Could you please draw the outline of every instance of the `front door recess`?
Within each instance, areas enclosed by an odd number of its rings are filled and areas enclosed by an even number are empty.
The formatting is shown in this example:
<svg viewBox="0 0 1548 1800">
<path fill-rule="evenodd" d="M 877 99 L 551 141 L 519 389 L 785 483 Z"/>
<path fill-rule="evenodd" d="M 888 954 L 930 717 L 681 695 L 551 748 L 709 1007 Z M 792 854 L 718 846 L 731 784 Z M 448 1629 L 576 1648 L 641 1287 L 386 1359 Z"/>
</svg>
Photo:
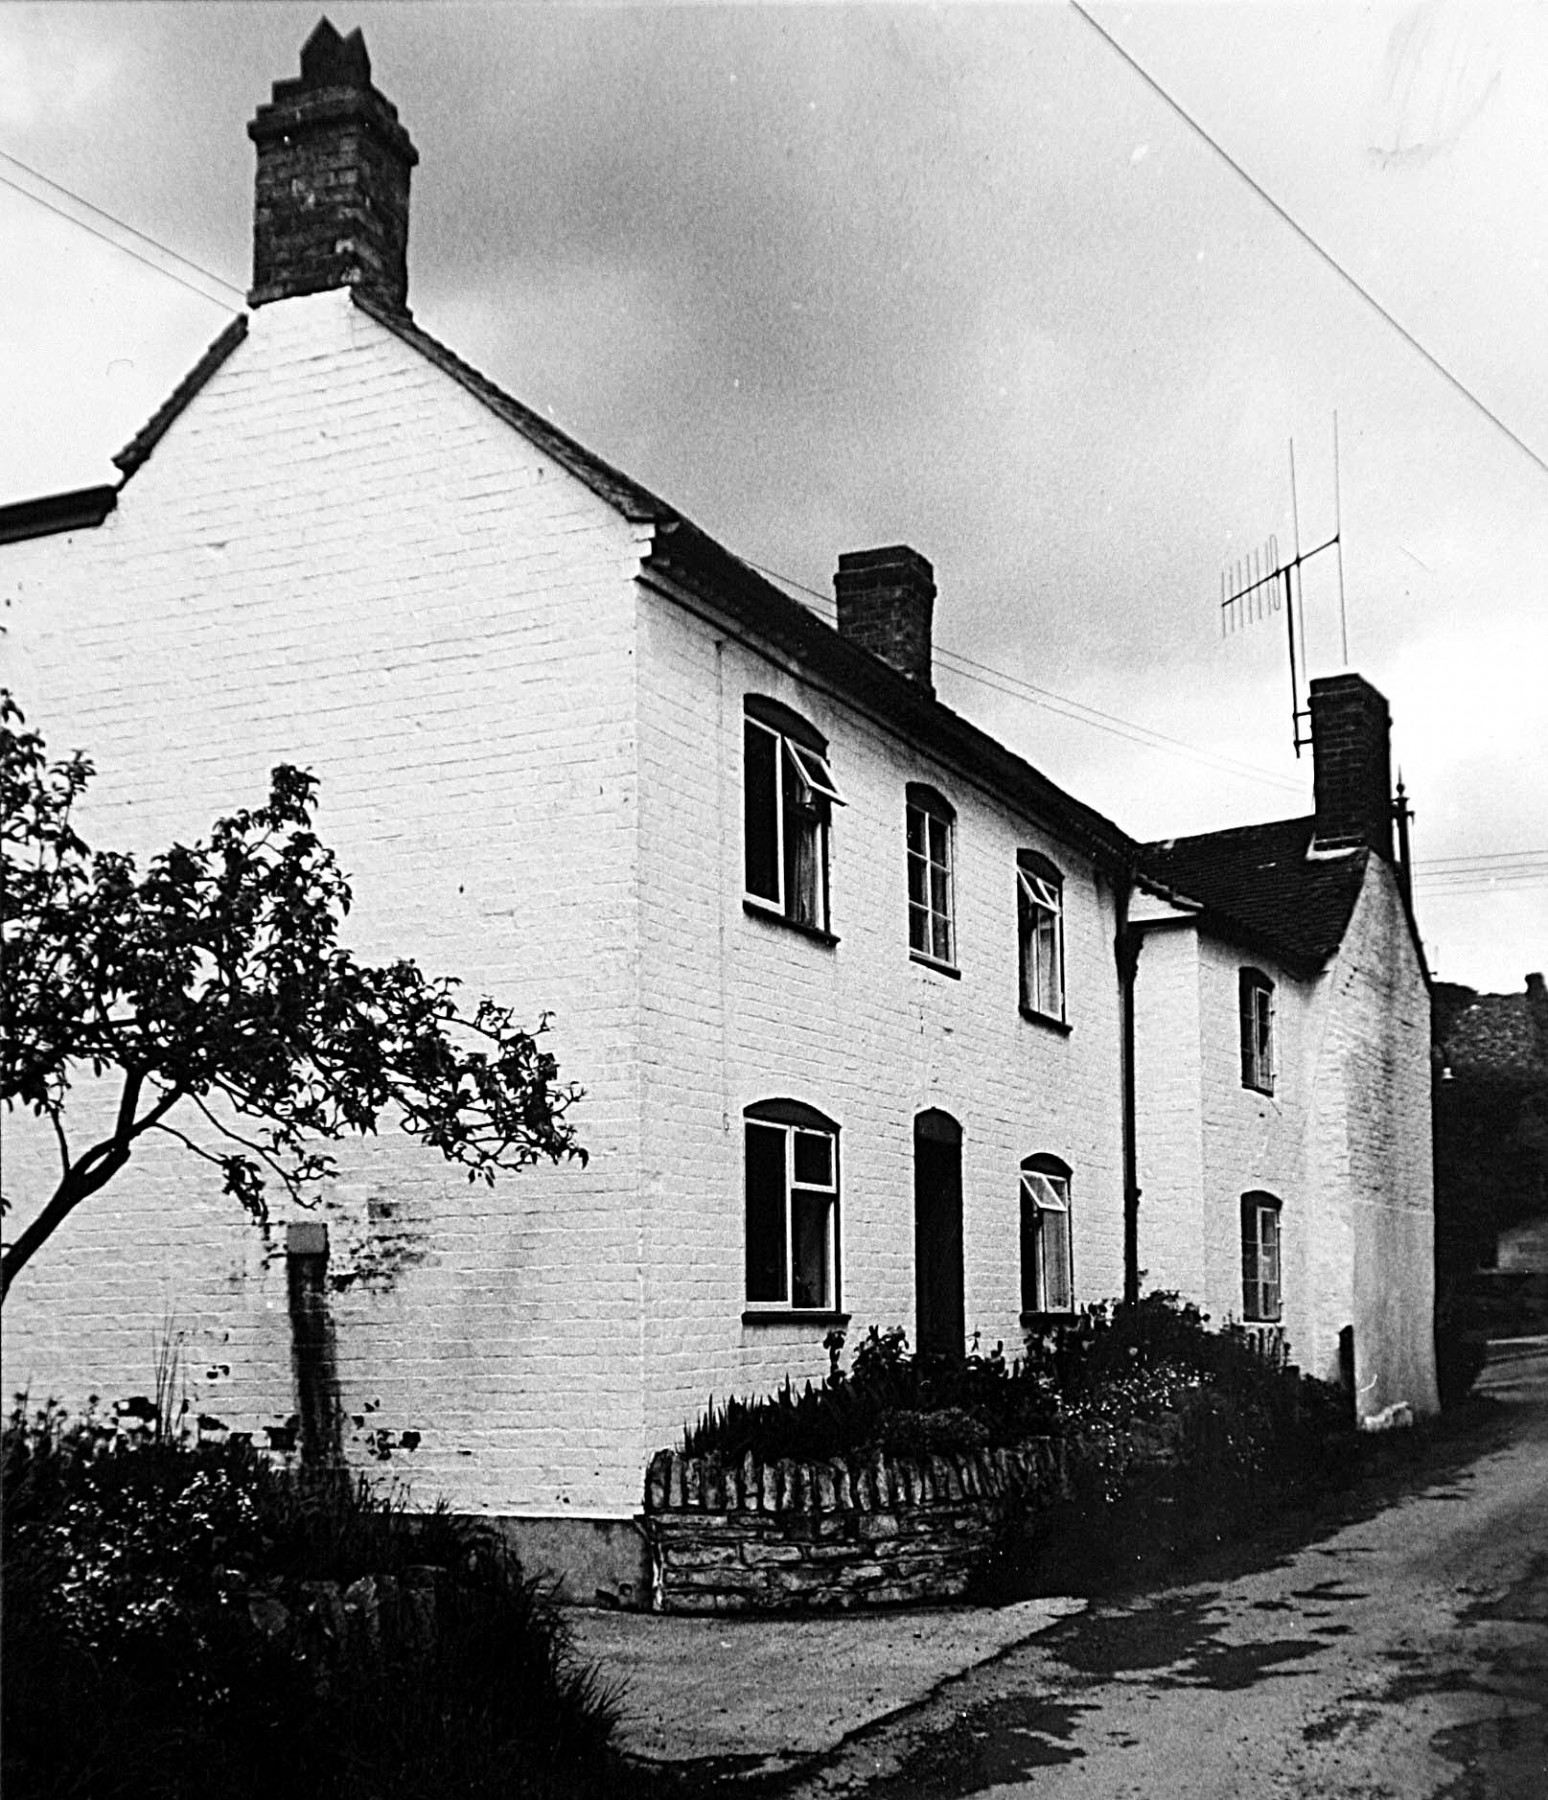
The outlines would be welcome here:
<svg viewBox="0 0 1548 1800">
<path fill-rule="evenodd" d="M 965 1339 L 961 1157 L 961 1127 L 949 1114 L 933 1109 L 917 1115 L 914 1130 L 915 1171 L 916 1349 L 922 1354 L 962 1355 Z"/>
</svg>

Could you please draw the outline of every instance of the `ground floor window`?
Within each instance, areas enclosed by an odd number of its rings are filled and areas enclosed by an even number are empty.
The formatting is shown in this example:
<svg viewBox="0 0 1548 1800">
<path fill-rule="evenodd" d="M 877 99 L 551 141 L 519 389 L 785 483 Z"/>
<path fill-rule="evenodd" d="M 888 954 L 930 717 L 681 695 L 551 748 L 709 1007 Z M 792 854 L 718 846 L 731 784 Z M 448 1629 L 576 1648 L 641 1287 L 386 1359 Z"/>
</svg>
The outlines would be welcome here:
<svg viewBox="0 0 1548 1800">
<path fill-rule="evenodd" d="M 1253 1192 L 1242 1197 L 1242 1238 L 1243 1316 L 1248 1322 L 1278 1322 L 1282 1315 L 1281 1267 L 1282 1253 L 1280 1201 L 1267 1193 Z"/>
<path fill-rule="evenodd" d="M 1069 1167 L 1054 1157 L 1039 1155 L 1027 1158 L 1021 1165 L 1020 1211 L 1022 1309 L 1024 1313 L 1059 1313 L 1073 1310 L 1073 1280 Z"/>
<path fill-rule="evenodd" d="M 838 1263 L 839 1133 L 837 1124 L 806 1104 L 790 1100 L 771 1100 L 747 1108 L 744 1114 L 746 1299 L 749 1308 L 830 1311 L 838 1307 Z"/>
</svg>

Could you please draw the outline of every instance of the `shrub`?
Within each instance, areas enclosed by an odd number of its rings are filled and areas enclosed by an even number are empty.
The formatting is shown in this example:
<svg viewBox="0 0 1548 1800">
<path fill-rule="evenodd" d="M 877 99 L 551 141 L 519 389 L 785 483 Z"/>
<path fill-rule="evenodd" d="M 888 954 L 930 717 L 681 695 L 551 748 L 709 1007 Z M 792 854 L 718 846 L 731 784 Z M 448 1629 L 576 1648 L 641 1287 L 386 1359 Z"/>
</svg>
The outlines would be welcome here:
<svg viewBox="0 0 1548 1800">
<path fill-rule="evenodd" d="M 1028 1338 L 1023 1355 L 1009 1362 L 1000 1348 L 955 1359 L 910 1356 L 902 1329 L 871 1330 L 855 1350 L 847 1376 L 839 1366 L 843 1335 L 829 1337 L 830 1374 L 797 1392 L 789 1381 L 765 1400 L 713 1402 L 682 1440 L 686 1454 L 818 1461 L 881 1449 L 905 1455 L 1009 1445 L 1047 1434 L 1064 1440 L 1067 1497 L 1025 1524 L 1023 1543 L 1003 1560 L 992 1587 L 1097 1581 L 1135 1564 L 1234 1534 L 1266 1513 L 1352 1474 L 1357 1444 L 1345 1395 L 1262 1356 L 1239 1329 L 1212 1330 L 1198 1308 L 1169 1293 L 1152 1293 L 1135 1304 L 1104 1302 Z"/>
<path fill-rule="evenodd" d="M 7 1795 L 160 1796 L 180 1800 L 219 1791 L 231 1800 L 283 1793 L 326 1800 L 442 1794 L 527 1796 L 595 1791 L 614 1708 L 593 1672 L 574 1662 L 558 1613 L 493 1534 L 440 1514 L 417 1518 L 357 1479 L 276 1467 L 242 1442 L 211 1442 L 169 1433 L 163 1415 L 136 1432 L 130 1410 L 71 1421 L 52 1405 L 29 1416 L 19 1404 L 4 1430 L 5 1784 Z M 374 1646 L 351 1636 L 322 1660 L 299 1634 L 257 1630 L 250 1605 L 255 1593 L 279 1615 L 304 1612 L 308 1583 L 399 1573 L 428 1563 L 442 1570 L 434 1634 L 393 1629 L 390 1613 Z"/>
<path fill-rule="evenodd" d="M 826 1340 L 831 1364 L 829 1376 L 817 1387 L 808 1381 L 798 1393 L 788 1378 L 772 1396 L 747 1401 L 731 1398 L 717 1406 L 712 1396 L 702 1417 L 683 1433 L 684 1454 L 737 1460 L 748 1452 L 763 1463 L 784 1459 L 815 1461 L 885 1449 L 901 1454 L 961 1451 L 1014 1444 L 1054 1430 L 1058 1409 L 1056 1394 L 1042 1374 L 1005 1358 L 1002 1346 L 956 1358 L 910 1355 L 902 1328 L 880 1332 L 874 1325 L 855 1350 L 848 1375 L 838 1366 L 845 1335 L 836 1331 Z"/>
</svg>

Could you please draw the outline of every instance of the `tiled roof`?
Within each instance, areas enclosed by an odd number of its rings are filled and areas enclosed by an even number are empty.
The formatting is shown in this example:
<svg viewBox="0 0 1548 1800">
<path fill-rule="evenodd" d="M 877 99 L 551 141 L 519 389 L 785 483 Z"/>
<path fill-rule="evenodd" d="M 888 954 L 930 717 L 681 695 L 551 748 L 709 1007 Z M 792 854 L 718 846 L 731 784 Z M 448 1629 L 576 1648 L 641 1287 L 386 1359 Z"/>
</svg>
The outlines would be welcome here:
<svg viewBox="0 0 1548 1800">
<path fill-rule="evenodd" d="M 1362 885 L 1370 852 L 1365 848 L 1309 855 L 1315 821 L 1311 816 L 1150 843 L 1142 848 L 1143 866 L 1158 882 L 1203 905 L 1212 924 L 1229 936 L 1309 972 L 1321 967 L 1340 945 Z"/>
</svg>

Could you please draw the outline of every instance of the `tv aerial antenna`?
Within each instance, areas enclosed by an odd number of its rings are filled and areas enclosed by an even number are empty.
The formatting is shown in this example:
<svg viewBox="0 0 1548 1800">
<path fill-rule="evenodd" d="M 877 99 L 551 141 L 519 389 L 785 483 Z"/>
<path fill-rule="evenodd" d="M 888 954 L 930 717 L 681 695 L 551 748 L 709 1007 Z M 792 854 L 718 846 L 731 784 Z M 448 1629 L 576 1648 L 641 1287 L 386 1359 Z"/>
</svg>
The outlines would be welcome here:
<svg viewBox="0 0 1548 1800">
<path fill-rule="evenodd" d="M 1289 465 L 1293 542 L 1293 553 L 1282 559 L 1277 534 L 1221 571 L 1221 637 L 1283 612 L 1286 623 L 1292 708 L 1292 738 L 1296 757 L 1311 743 L 1309 702 L 1301 704 L 1308 682 L 1302 575 L 1304 564 L 1331 549 L 1337 558 L 1341 656 L 1348 663 L 1347 622 L 1342 561 L 1338 423 L 1336 410 L 1333 417 L 1334 529 L 1331 536 L 1307 551 L 1301 549 L 1294 439 L 1289 440 Z"/>
</svg>

